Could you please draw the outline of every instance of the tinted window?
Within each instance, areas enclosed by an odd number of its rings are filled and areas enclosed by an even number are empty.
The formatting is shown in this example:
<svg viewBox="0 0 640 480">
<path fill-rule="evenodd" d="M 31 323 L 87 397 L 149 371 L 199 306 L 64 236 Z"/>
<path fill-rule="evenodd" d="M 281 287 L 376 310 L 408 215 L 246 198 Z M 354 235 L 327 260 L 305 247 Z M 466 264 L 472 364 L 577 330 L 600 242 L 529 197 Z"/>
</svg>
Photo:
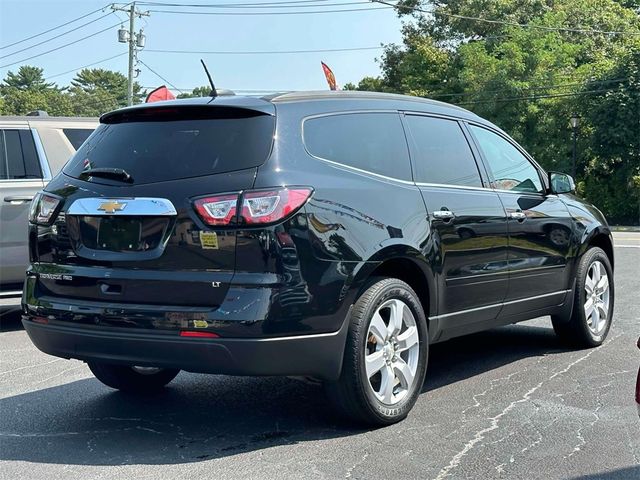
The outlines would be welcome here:
<svg viewBox="0 0 640 480">
<path fill-rule="evenodd" d="M 538 172 L 531 162 L 513 145 L 501 136 L 481 127 L 471 126 L 473 132 L 485 157 L 489 167 L 493 174 L 495 188 L 503 190 L 509 190 L 527 192 L 543 192 L 542 186 Z"/>
<path fill-rule="evenodd" d="M 42 178 L 42 174 L 32 135 L 30 130 L 6 129 L 0 131 L 0 179 L 34 179 Z"/>
<path fill-rule="evenodd" d="M 271 149 L 275 122 L 272 116 L 249 110 L 219 107 L 187 112 L 177 109 L 170 109 L 154 112 L 145 111 L 136 116 L 130 114 L 124 119 L 115 119 L 118 123 L 101 124 L 80 148 L 64 168 L 64 173 L 74 177 L 81 177 L 84 170 L 95 168 L 123 168 L 133 179 L 135 184 L 156 182 L 222 173 L 259 166 L 267 159 Z"/>
<path fill-rule="evenodd" d="M 356 113 L 352 114 L 341 114 L 308 119 L 304 124 L 304 140 L 308 151 L 314 156 L 374 173 L 405 180 L 411 180 L 410 165 L 405 137 L 399 115 L 392 113 Z"/>
<path fill-rule="evenodd" d="M 419 182 L 480 187 L 482 186 L 478 169 L 470 148 L 461 128 L 456 121 L 422 116 L 410 115 L 406 117 L 416 149 L 414 163 L 415 180 Z"/>
<path fill-rule="evenodd" d="M 72 145 L 77 151 L 80 147 L 93 131 L 93 129 L 81 129 L 63 129 L 64 134 Z"/>
</svg>

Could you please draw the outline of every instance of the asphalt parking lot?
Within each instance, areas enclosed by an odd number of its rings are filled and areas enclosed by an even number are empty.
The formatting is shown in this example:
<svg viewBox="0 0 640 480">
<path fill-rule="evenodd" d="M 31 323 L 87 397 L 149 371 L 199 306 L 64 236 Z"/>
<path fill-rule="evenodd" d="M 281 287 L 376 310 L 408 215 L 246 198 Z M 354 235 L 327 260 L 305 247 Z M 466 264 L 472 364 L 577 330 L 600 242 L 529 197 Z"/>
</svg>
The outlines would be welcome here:
<svg viewBox="0 0 640 480">
<path fill-rule="evenodd" d="M 635 345 L 640 333 L 639 297 L 640 285 L 640 233 L 616 233 L 616 307 L 613 327 L 606 343 L 596 350 L 570 350 L 554 337 L 547 317 L 450 341 L 433 347 L 424 390 L 410 416 L 398 425 L 376 430 L 355 429 L 334 417 L 320 387 L 290 379 L 222 377 L 181 373 L 164 394 L 154 397 L 131 397 L 108 389 L 96 381 L 82 362 L 57 359 L 39 352 L 30 342 L 14 316 L 4 316 L 0 336 L 0 479 L 90 479 L 297 478 L 534 479 L 581 478 L 640 479 L 640 421 L 633 396 L 640 355 Z"/>
</svg>

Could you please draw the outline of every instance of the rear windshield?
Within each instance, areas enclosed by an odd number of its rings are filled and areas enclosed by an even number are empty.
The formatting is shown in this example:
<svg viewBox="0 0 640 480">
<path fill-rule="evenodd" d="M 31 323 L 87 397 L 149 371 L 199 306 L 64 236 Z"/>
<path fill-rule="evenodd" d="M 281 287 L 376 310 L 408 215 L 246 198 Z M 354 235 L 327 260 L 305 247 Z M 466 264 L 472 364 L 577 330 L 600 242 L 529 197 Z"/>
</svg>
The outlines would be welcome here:
<svg viewBox="0 0 640 480">
<path fill-rule="evenodd" d="M 215 174 L 259 166 L 266 160 L 270 152 L 273 140 L 275 120 L 272 116 L 250 110 L 222 108 L 210 109 L 205 115 L 202 111 L 183 114 L 174 109 L 165 113 L 161 111 L 107 118 L 110 123 L 102 123 L 85 142 L 64 168 L 64 173 L 75 178 L 85 178 L 88 170 L 100 168 L 113 168 L 122 169 L 128 173 L 135 184 L 149 183 Z M 94 179 L 101 182 L 105 179 Z"/>
</svg>

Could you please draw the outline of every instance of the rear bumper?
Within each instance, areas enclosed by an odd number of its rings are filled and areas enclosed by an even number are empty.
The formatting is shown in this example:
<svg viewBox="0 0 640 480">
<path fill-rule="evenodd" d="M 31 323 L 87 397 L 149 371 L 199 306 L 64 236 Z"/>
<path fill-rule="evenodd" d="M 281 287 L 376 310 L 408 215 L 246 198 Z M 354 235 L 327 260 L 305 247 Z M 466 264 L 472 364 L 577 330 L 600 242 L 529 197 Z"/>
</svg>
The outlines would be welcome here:
<svg viewBox="0 0 640 480">
<path fill-rule="evenodd" d="M 60 357 L 117 364 L 176 368 L 192 372 L 237 375 L 271 375 L 312 376 L 327 380 L 336 380 L 340 374 L 347 331 L 348 321 L 344 323 L 340 330 L 330 333 L 258 339 L 228 338 L 187 338 L 178 336 L 176 332 L 172 334 L 165 334 L 101 327 L 56 325 L 35 323 L 24 315 L 23 325 L 34 344 L 43 352 Z"/>
</svg>

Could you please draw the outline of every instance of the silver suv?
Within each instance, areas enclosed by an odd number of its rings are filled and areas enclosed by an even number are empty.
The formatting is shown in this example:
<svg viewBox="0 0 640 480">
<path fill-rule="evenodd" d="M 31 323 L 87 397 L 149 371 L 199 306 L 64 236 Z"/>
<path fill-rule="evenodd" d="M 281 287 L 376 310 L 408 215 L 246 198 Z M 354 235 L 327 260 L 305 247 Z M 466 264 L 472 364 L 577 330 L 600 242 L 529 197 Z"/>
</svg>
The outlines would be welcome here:
<svg viewBox="0 0 640 480">
<path fill-rule="evenodd" d="M 8 117 L 0 116 L 0 306 L 18 304 L 28 262 L 28 213 L 31 200 L 63 166 L 98 125 L 98 118 L 49 117 L 43 112 L 36 112 L 27 116 L 17 117 Z"/>
</svg>

